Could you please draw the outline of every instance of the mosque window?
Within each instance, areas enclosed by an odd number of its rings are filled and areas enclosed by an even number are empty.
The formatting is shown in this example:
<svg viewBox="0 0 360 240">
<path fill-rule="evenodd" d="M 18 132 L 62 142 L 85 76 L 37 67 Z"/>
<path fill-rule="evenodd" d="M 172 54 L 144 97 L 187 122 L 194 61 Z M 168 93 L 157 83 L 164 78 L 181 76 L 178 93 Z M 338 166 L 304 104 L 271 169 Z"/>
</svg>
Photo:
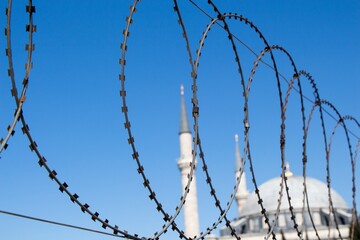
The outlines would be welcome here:
<svg viewBox="0 0 360 240">
<path fill-rule="evenodd" d="M 345 218 L 343 216 L 339 216 L 338 219 L 339 219 L 339 223 L 342 225 L 345 225 L 346 223 Z"/>
<path fill-rule="evenodd" d="M 313 225 L 312 224 L 310 216 L 308 212 L 305 212 L 303 215 L 303 219 L 305 226 L 309 227 Z"/>
<path fill-rule="evenodd" d="M 270 214 L 268 215 L 269 221 L 269 223 L 272 225 L 276 224 L 275 223 L 275 214 Z M 279 221 L 278 220 L 280 219 L 277 219 L 276 226 L 279 226 Z M 282 215 L 281 213 L 280 215 Z"/>
<path fill-rule="evenodd" d="M 345 211 L 341 209 L 336 209 L 336 214 L 337 220 L 339 225 L 345 225 L 350 223 L 352 218 L 352 213 L 348 211 Z"/>
<path fill-rule="evenodd" d="M 322 225 L 329 226 L 329 216 L 327 214 L 323 213 L 321 215 L 321 221 Z"/>
<path fill-rule="evenodd" d="M 241 225 L 240 230 L 240 234 L 246 233 L 247 231 L 247 225 L 245 224 L 243 225 Z"/>
<path fill-rule="evenodd" d="M 290 213 L 286 213 L 285 216 L 286 222 L 286 226 L 288 229 L 292 229 L 294 224 L 293 225 L 293 221 L 291 219 L 291 215 Z"/>
<path fill-rule="evenodd" d="M 251 228 L 252 231 L 255 232 L 260 232 L 261 229 L 262 231 L 262 218 L 260 215 L 259 217 L 255 217 L 250 220 Z"/>
</svg>

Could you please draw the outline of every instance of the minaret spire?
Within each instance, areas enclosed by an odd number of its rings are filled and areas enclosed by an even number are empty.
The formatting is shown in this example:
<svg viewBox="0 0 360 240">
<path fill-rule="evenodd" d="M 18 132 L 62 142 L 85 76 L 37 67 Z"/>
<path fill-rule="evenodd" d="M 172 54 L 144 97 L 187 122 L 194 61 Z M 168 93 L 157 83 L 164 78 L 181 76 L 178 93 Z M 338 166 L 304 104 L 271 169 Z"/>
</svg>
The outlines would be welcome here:
<svg viewBox="0 0 360 240">
<path fill-rule="evenodd" d="M 236 179 L 240 178 L 240 182 L 236 193 L 235 196 L 237 203 L 239 216 L 241 216 L 241 212 L 244 205 L 248 197 L 249 193 L 247 189 L 245 172 L 244 169 L 244 165 L 241 157 L 238 139 L 238 135 L 236 133 L 235 135 L 235 158 L 236 164 L 235 175 Z M 241 176 L 241 171 L 243 172 Z"/>
<path fill-rule="evenodd" d="M 235 155 L 236 167 L 235 171 L 239 171 L 239 169 L 243 167 L 241 161 L 241 157 L 239 145 L 238 140 L 238 134 L 235 134 Z"/>
<path fill-rule="evenodd" d="M 181 84 L 180 90 L 181 98 L 180 121 L 179 137 L 180 145 L 180 157 L 177 162 L 179 169 L 181 173 L 182 185 L 182 192 L 184 193 L 186 186 L 188 182 L 188 176 L 191 170 L 191 163 L 193 158 L 192 149 L 192 135 L 190 130 L 186 111 L 184 95 L 184 88 Z M 196 181 L 195 172 L 194 170 L 193 178 L 190 184 L 189 191 L 186 198 L 186 201 L 183 208 L 184 216 L 185 235 L 192 238 L 195 236 L 199 236 L 199 224 L 198 209 L 197 198 Z M 196 167 L 196 160 L 195 165 Z"/>
<path fill-rule="evenodd" d="M 285 166 L 285 177 L 289 177 L 293 176 L 293 174 L 290 169 L 290 165 L 288 161 Z"/>
<path fill-rule="evenodd" d="M 180 118 L 180 125 L 179 134 L 186 133 L 191 133 L 189 126 L 186 109 L 184 95 L 184 87 L 182 84 L 180 87 L 181 101 Z"/>
</svg>

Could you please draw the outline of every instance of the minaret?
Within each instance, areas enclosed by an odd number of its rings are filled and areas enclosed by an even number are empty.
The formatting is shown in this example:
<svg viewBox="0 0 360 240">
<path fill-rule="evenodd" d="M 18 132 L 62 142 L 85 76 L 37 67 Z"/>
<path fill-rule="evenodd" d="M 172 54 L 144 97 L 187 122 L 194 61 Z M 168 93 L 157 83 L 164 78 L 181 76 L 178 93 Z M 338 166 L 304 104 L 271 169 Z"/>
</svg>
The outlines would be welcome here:
<svg viewBox="0 0 360 240">
<path fill-rule="evenodd" d="M 235 196 L 237 202 L 238 208 L 238 213 L 240 217 L 242 213 L 241 211 L 248 197 L 249 193 L 247 189 L 245 172 L 243 168 L 244 168 L 243 162 L 240 153 L 239 145 L 238 140 L 238 136 L 236 133 L 235 138 L 235 150 L 236 168 L 235 173 L 236 179 L 240 178 L 240 174 L 241 175 L 241 177 L 239 185 L 236 193 Z M 240 169 L 244 171 L 242 175 L 241 174 Z"/>
<path fill-rule="evenodd" d="M 188 181 L 188 176 L 190 173 L 191 169 L 190 165 L 193 157 L 192 152 L 192 135 L 190 130 L 186 111 L 184 95 L 184 88 L 181 84 L 181 101 L 180 124 L 179 136 L 180 146 L 180 157 L 177 163 L 181 173 L 182 185 L 183 194 Z M 194 172 L 192 181 L 190 185 L 190 190 L 186 197 L 186 201 L 183 207 L 184 214 L 185 236 L 190 237 L 199 236 L 199 222 L 198 211 L 197 198 L 196 183 L 195 172 Z"/>
</svg>

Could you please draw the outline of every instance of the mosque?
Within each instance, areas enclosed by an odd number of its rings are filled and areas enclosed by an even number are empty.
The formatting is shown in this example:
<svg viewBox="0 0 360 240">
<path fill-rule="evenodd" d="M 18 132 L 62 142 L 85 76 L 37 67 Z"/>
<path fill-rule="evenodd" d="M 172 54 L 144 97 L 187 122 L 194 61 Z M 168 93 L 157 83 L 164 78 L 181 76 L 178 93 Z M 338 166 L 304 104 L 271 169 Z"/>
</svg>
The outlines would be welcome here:
<svg viewBox="0 0 360 240">
<path fill-rule="evenodd" d="M 307 206 L 303 212 L 303 183 L 304 181 L 302 176 L 294 176 L 290 171 L 289 165 L 286 174 L 288 186 L 290 190 L 291 202 L 296 221 L 302 234 L 300 239 L 292 221 L 285 189 L 284 189 L 280 207 L 280 211 L 274 232 L 277 239 L 285 240 L 306 239 L 350 239 L 350 227 L 352 219 L 352 211 L 341 196 L 331 188 L 331 192 L 334 214 L 330 214 L 328 191 L 327 185 L 316 179 L 309 177 L 306 178 L 306 183 L 308 195 L 308 204 L 311 214 L 307 210 Z M 245 171 L 241 176 L 241 180 L 237 191 L 235 197 L 237 205 L 238 217 L 231 222 L 231 226 L 243 240 L 260 240 L 267 236 L 268 227 L 265 223 L 265 219 L 261 212 L 256 194 L 247 190 Z M 192 136 L 189 125 L 186 112 L 183 87 L 181 87 L 180 128 L 179 134 L 180 148 L 180 156 L 177 163 L 181 174 L 183 192 L 188 180 L 187 176 L 190 172 L 190 164 L 192 160 Z M 195 174 L 183 209 L 184 219 L 185 234 L 189 237 L 199 236 L 199 220 L 197 200 L 196 181 Z M 278 206 L 279 185 L 281 181 L 280 176 L 269 180 L 258 187 L 263 200 L 263 205 L 270 220 L 270 222 L 274 222 L 276 210 Z M 231 235 L 230 229 L 225 226 L 220 229 L 220 236 L 211 235 L 206 238 L 208 240 L 235 240 L 236 238 Z M 241 158 L 237 135 L 235 138 L 235 150 L 236 170 L 240 169 Z M 240 177 L 240 172 L 236 171 L 234 178 Z M 335 219 L 338 224 L 338 229 L 336 228 Z M 272 239 L 271 235 L 268 239 Z"/>
</svg>

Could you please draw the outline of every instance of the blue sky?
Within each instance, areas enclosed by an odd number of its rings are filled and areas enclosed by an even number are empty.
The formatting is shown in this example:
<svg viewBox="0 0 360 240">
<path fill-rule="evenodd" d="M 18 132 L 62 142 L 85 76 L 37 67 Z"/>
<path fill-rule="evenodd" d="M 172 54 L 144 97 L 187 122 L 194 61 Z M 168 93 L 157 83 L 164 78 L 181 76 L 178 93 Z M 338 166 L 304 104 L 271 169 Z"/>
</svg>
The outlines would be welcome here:
<svg viewBox="0 0 360 240">
<path fill-rule="evenodd" d="M 162 226 L 162 217 L 155 209 L 155 204 L 149 201 L 131 156 L 121 112 L 120 85 L 119 80 L 122 33 L 132 0 L 89 1 L 33 1 L 36 7 L 35 22 L 38 28 L 33 40 L 36 46 L 24 114 L 33 136 L 51 168 L 56 170 L 60 179 L 67 182 L 70 189 L 102 216 L 124 229 L 149 237 Z M 178 133 L 180 104 L 179 87 L 183 83 L 190 114 L 191 70 L 172 1 L 141 1 L 131 27 L 127 53 L 126 84 L 130 119 L 138 150 L 147 175 L 165 209 L 172 213 L 179 200 L 181 191 L 180 176 L 176 163 L 179 153 Z M 222 12 L 236 12 L 246 17 L 258 27 L 271 45 L 280 45 L 290 52 L 299 70 L 304 68 L 315 80 L 322 98 L 331 101 L 343 115 L 349 114 L 359 119 L 358 96 L 360 85 L 358 80 L 360 36 L 360 3 L 356 1 L 278 1 L 274 2 L 225 0 L 217 1 Z M 200 61 L 198 76 L 200 116 L 199 123 L 202 142 L 212 178 L 222 203 L 227 202 L 234 186 L 234 133 L 243 133 L 243 98 L 233 54 L 225 32 L 215 25 L 208 36 Z M 28 140 L 21 133 L 20 122 L 6 152 L 1 152 L 0 167 L 0 209 L 51 220 L 102 230 L 98 223 L 94 223 L 61 193 L 42 168 L 38 167 L 36 156 L 30 152 Z M 280 175 L 279 122 L 279 102 L 274 73 L 265 66 L 260 66 L 256 73 L 250 95 L 251 148 L 258 183 Z M 32 239 L 110 239 L 109 237 L 49 225 L 0 214 L 1 236 L 11 240 Z M 350 164 L 343 133 L 339 131 L 336 136 L 332 153 L 331 170 L 334 188 L 351 204 Z M 289 105 L 287 123 L 287 160 L 295 174 L 301 175 L 301 127 L 298 95 L 292 94 Z M 22 81 L 26 57 L 24 49 L 26 16 L 25 11 L 26 1 L 13 2 L 12 31 L 15 69 L 18 85 Z M 324 148 L 319 123 L 315 118 L 309 138 L 309 176 L 325 180 Z M 198 47 L 199 41 L 209 19 L 186 0 L 180 3 L 193 54 Z M 4 53 L 1 59 L 1 106 L 0 133 L 4 137 L 7 125 L 11 122 L 15 105 L 10 96 L 10 82 L 7 76 L 7 60 Z M 204 176 L 199 167 L 198 184 L 201 229 L 205 228 L 217 219 L 218 213 L 209 195 Z M 238 37 L 258 53 L 265 47 L 255 33 L 242 23 L 233 21 L 230 26 Z M 246 82 L 255 59 L 245 48 L 238 44 Z M 275 53 L 280 72 L 289 79 L 292 75 L 289 63 L 283 55 Z M 336 123 L 326 117 L 328 136 Z M 195 1 L 213 16 L 206 1 Z M 231 207 L 229 219 L 236 218 L 236 208 Z M 312 97 L 311 89 L 305 84 L 305 95 Z M 175 238 L 176 234 L 169 232 L 163 239 Z M 0 43 L 5 50 L 6 39 L 2 36 Z M 4 13 L 0 23 L 5 28 L 6 20 Z M 352 124 L 353 131 L 359 136 L 359 130 Z M 254 189 L 248 177 L 248 189 Z M 177 222 L 182 227 L 182 214 Z M 4 9 L 7 4 L 4 0 L 0 7 Z M 351 137 L 352 145 L 356 145 L 355 138 Z M 245 170 L 249 178 L 248 163 Z M 306 109 L 312 107 L 308 102 Z"/>
</svg>

